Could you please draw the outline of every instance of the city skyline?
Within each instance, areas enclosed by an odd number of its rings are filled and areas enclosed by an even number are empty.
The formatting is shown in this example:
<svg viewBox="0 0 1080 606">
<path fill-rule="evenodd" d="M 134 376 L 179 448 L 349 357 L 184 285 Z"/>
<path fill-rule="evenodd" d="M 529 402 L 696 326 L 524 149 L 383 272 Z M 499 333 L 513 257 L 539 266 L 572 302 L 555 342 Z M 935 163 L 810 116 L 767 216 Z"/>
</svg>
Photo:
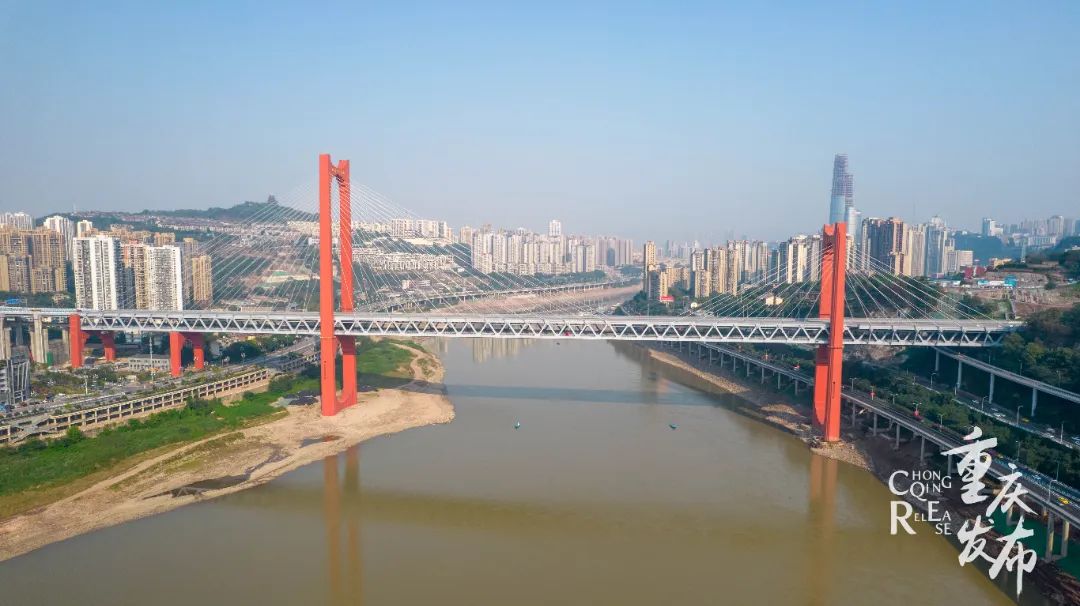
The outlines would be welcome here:
<svg viewBox="0 0 1080 606">
<path fill-rule="evenodd" d="M 555 215 L 584 232 L 693 239 L 716 233 L 774 240 L 819 226 L 831 154 L 846 152 L 859 179 L 858 206 L 864 216 L 949 217 L 951 223 L 977 229 L 981 216 L 1064 214 L 1076 206 L 1080 149 L 1075 145 L 1077 93 L 1076 5 L 967 5 L 916 13 L 872 6 L 833 10 L 792 5 L 779 12 L 755 8 L 595 6 L 493 11 L 426 5 L 410 11 L 390 6 L 363 9 L 348 36 L 322 12 L 281 6 L 255 14 L 238 8 L 173 6 L 154 11 L 55 10 L 28 2 L 0 12 L 0 49 L 10 58 L 1 69 L 11 93 L 0 98 L 0 112 L 10 117 L 0 158 L 0 208 L 141 210 L 228 205 L 311 182 L 316 152 L 352 158 L 355 179 L 425 216 L 454 207 L 453 223 L 542 226 Z M 58 165 L 64 165 L 63 187 L 46 188 Z M 186 31 L 201 32 L 195 47 Z M 77 89 L 80 103 L 66 102 Z"/>
</svg>

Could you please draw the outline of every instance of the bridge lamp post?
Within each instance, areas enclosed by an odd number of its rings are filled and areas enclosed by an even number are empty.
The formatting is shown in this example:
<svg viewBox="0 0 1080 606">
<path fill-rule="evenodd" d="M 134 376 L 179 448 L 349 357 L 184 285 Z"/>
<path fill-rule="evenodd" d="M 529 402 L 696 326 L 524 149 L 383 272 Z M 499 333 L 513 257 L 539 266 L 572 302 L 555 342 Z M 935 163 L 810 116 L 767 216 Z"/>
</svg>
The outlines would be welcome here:
<svg viewBox="0 0 1080 606">
<path fill-rule="evenodd" d="M 930 388 L 933 389 L 935 376 L 939 373 L 936 372 L 932 372 L 930 376 Z"/>
<path fill-rule="evenodd" d="M 943 417 L 942 413 L 939 412 L 939 431 L 943 431 Z"/>
<path fill-rule="evenodd" d="M 1021 440 L 1017 440 L 1016 442 L 1017 448 L 1017 452 L 1016 456 L 1017 462 L 1020 462 L 1021 446 Z"/>
<path fill-rule="evenodd" d="M 1016 415 L 1016 423 L 1019 427 L 1020 423 L 1020 410 L 1022 406 L 1023 405 L 1019 405 L 1017 406 Z"/>
</svg>

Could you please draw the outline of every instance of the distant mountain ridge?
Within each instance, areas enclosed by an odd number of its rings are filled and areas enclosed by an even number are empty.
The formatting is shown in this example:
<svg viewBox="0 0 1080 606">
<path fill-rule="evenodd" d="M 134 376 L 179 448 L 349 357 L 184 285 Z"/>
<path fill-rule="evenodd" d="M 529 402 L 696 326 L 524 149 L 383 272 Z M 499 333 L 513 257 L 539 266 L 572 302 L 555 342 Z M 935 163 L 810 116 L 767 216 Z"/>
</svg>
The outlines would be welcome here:
<svg viewBox="0 0 1080 606">
<path fill-rule="evenodd" d="M 296 210 L 287 206 L 280 205 L 274 197 L 270 196 L 267 201 L 263 202 L 246 201 L 228 208 L 218 207 L 212 207 L 204 210 L 196 209 L 181 209 L 168 211 L 162 210 L 144 210 L 138 214 L 177 217 L 196 218 L 225 221 L 243 221 L 255 219 L 259 222 L 318 221 L 318 214 Z"/>
</svg>

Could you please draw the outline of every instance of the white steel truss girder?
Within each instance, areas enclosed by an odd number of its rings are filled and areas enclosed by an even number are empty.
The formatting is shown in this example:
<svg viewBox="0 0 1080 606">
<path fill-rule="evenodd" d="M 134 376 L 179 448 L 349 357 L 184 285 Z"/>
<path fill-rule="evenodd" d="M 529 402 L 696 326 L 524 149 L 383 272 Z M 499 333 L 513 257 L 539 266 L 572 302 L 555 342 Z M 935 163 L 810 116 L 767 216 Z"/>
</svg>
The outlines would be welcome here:
<svg viewBox="0 0 1080 606">
<path fill-rule="evenodd" d="M 369 313 L 339 313 L 335 320 L 335 334 L 344 336 L 463 337 L 609 340 L 657 340 L 744 343 L 781 343 L 811 345 L 827 343 L 829 328 L 826 320 L 690 316 L 555 316 L 466 314 L 456 315 Z M 175 331 L 210 333 L 318 335 L 320 325 L 318 314 L 312 312 L 278 313 L 194 311 L 161 312 L 136 310 L 105 311 L 9 308 L 0 308 L 0 317 L 27 320 L 37 315 L 53 323 L 65 323 L 70 314 L 79 313 L 84 330 L 159 332 Z M 999 345 L 1004 336 L 1019 327 L 1019 323 L 1004 321 L 956 321 L 849 318 L 845 321 L 844 344 L 862 345 L 982 347 Z"/>
</svg>

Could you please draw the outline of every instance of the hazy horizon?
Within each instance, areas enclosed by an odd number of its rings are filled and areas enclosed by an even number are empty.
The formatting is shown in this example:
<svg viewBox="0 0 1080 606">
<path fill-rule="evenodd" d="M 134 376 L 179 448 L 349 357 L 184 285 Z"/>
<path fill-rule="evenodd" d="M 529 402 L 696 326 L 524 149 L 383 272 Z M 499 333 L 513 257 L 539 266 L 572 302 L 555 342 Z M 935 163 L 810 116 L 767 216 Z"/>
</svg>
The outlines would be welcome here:
<svg viewBox="0 0 1080 606">
<path fill-rule="evenodd" d="M 0 77 L 8 85 L 0 100 L 0 210 L 24 210 L 36 216 L 79 209 L 131 211 L 228 206 L 313 183 L 318 152 L 352 160 L 353 178 L 419 215 L 464 224 L 543 229 L 557 217 L 568 233 L 603 233 L 643 239 L 716 241 L 733 235 L 773 240 L 818 229 L 827 217 L 833 153 L 848 153 L 857 206 L 865 216 L 897 216 L 921 222 L 938 213 L 954 226 L 977 230 L 982 215 L 1008 222 L 1076 212 L 1080 205 L 1080 44 L 1073 34 L 1080 23 L 1080 5 L 1063 2 L 1024 6 L 996 3 L 904 6 L 818 5 L 735 6 L 554 3 L 535 8 L 480 4 L 308 8 L 275 4 L 165 6 L 0 2 Z"/>
</svg>

